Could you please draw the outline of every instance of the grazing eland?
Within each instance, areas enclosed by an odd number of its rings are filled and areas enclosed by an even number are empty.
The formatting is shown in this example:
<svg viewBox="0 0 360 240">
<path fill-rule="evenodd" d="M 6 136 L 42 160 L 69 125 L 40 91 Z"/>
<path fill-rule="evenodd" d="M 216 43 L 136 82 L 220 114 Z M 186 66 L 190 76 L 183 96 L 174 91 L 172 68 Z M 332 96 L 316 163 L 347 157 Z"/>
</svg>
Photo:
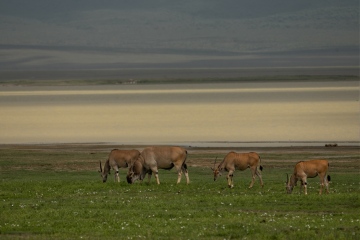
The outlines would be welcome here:
<svg viewBox="0 0 360 240">
<path fill-rule="evenodd" d="M 116 173 L 114 176 L 114 181 L 118 180 L 119 183 L 120 181 L 119 172 L 119 168 L 126 168 L 130 166 L 133 162 L 137 160 L 140 155 L 139 151 L 134 149 L 132 150 L 123 150 L 113 149 L 110 153 L 103 169 L 102 170 L 101 160 L 100 163 L 100 171 L 102 179 L 104 183 L 107 181 L 107 177 L 110 173 L 110 169 L 112 168 L 115 172 Z"/>
<path fill-rule="evenodd" d="M 160 182 L 158 175 L 158 169 L 163 169 L 170 170 L 175 166 L 178 173 L 177 183 L 180 183 L 183 172 L 189 185 L 189 178 L 188 173 L 187 166 L 185 162 L 187 158 L 187 152 L 184 148 L 173 146 L 168 147 L 166 146 L 159 146 L 157 147 L 147 147 L 142 151 L 140 156 L 128 170 L 127 179 L 128 183 L 132 184 L 138 179 L 142 181 L 147 173 L 149 177 L 149 183 L 153 172 L 154 173 L 158 185 Z"/>
<path fill-rule="evenodd" d="M 218 176 L 221 176 L 221 172 L 224 170 L 228 172 L 227 178 L 229 187 L 232 188 L 234 187 L 233 178 L 233 174 L 236 169 L 242 171 L 248 168 L 250 168 L 252 175 L 252 180 L 250 184 L 249 188 L 252 188 L 255 181 L 256 176 L 259 176 L 261 186 L 263 187 L 263 182 L 261 172 L 263 168 L 260 164 L 261 164 L 261 159 L 259 155 L 255 152 L 245 153 L 237 153 L 232 151 L 227 154 L 217 168 L 215 166 L 216 158 L 214 164 L 214 168 L 212 168 L 214 176 L 214 182 Z"/>
<path fill-rule="evenodd" d="M 294 171 L 289 180 L 289 176 L 287 173 L 287 182 L 286 187 L 287 193 L 291 193 L 293 189 L 297 184 L 297 181 L 300 180 L 301 181 L 300 194 L 303 186 L 304 188 L 304 192 L 307 196 L 307 178 L 313 178 L 319 175 L 320 181 L 320 189 L 319 194 L 322 194 L 322 190 L 325 184 L 326 192 L 329 193 L 329 182 L 331 178 L 327 173 L 329 165 L 328 160 L 311 160 L 307 161 L 301 161 L 295 164 Z"/>
</svg>

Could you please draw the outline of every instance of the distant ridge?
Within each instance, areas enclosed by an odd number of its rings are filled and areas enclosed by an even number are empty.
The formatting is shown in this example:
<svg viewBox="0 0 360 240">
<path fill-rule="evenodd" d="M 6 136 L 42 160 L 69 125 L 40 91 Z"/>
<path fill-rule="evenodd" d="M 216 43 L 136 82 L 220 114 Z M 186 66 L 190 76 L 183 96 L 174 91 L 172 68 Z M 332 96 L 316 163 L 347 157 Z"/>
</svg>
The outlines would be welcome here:
<svg viewBox="0 0 360 240">
<path fill-rule="evenodd" d="M 222 1 L 208 0 L 178 1 L 173 0 L 167 1 L 160 0 L 148 1 L 121 1 L 109 0 L 101 2 L 93 0 L 83 0 L 75 1 L 65 0 L 60 3 L 41 0 L 0 1 L 0 29 L 2 36 L 0 40 L 0 69 L 53 69 L 112 68 L 143 67 L 158 68 L 162 65 L 169 65 L 173 67 L 222 67 L 228 65 L 242 67 L 253 65 L 263 68 L 268 56 L 288 55 L 293 57 L 285 60 L 273 58 L 267 60 L 277 66 L 284 66 L 287 62 L 299 66 L 306 66 L 301 58 L 304 54 L 313 58 L 326 56 L 330 57 L 323 66 L 333 66 L 343 62 L 348 66 L 359 65 L 359 3 L 355 0 L 309 1 L 260 0 Z"/>
</svg>

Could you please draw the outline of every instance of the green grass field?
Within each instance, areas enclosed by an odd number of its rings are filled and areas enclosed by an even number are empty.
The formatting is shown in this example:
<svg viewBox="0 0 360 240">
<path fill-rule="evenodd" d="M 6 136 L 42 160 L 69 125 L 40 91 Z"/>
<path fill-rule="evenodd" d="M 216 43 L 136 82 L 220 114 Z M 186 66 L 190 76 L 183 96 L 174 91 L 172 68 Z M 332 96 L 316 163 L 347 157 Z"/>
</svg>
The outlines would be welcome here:
<svg viewBox="0 0 360 240">
<path fill-rule="evenodd" d="M 186 186 L 184 176 L 181 183 L 176 185 L 177 173 L 173 170 L 169 171 L 159 170 L 161 185 L 156 185 L 154 177 L 149 185 L 147 182 L 128 185 L 125 180 L 125 168 L 120 171 L 121 183 L 114 183 L 112 174 L 106 184 L 102 183 L 98 171 L 98 161 L 105 159 L 109 151 L 104 148 L 100 150 L 77 147 L 73 148 L 40 146 L 31 148 L 23 147 L 3 146 L 0 150 L 0 176 L 1 181 L 0 202 L 0 239 L 7 239 L 242 239 L 358 239 L 360 235 L 359 168 L 359 148 L 342 148 L 318 151 L 314 149 L 292 150 L 261 149 L 259 152 L 262 157 L 264 188 L 257 181 L 252 189 L 247 188 L 250 182 L 250 171 L 234 172 L 235 187 L 231 189 L 227 188 L 225 172 L 215 183 L 210 169 L 216 156 L 223 156 L 227 149 L 199 150 L 189 150 L 188 164 L 191 184 Z M 318 195 L 319 179 L 309 179 L 309 195 L 299 195 L 299 187 L 295 188 L 292 195 L 285 194 L 286 173 L 291 173 L 295 161 L 302 159 L 327 156 L 329 160 L 331 177 L 330 194 Z"/>
</svg>

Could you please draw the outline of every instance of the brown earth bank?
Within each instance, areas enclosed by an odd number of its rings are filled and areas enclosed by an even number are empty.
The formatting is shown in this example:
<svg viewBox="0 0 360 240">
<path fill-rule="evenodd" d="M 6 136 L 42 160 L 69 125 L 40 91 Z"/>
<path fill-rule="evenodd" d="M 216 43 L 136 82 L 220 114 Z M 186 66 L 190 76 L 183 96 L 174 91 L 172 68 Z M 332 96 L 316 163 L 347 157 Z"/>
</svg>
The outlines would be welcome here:
<svg viewBox="0 0 360 240">
<path fill-rule="evenodd" d="M 297 66 L 295 67 L 268 67 L 228 68 L 177 68 L 173 69 L 159 68 L 112 69 L 104 70 L 99 69 L 85 70 L 69 70 L 65 71 L 49 70 L 26 70 L 22 71 L 10 70 L 0 70 L 0 84 L 3 86 L 60 86 L 93 85 L 128 85 L 172 83 L 200 83 L 249 82 L 298 81 L 342 81 L 346 80 L 359 81 L 359 67 L 352 66 L 301 67 Z"/>
<path fill-rule="evenodd" d="M 78 171 L 99 170 L 99 161 L 105 162 L 109 153 L 113 149 L 138 149 L 140 152 L 146 145 L 85 144 L 30 144 L 18 145 L 4 144 L 0 146 L 0 161 L 21 162 L 21 165 L 11 164 L 7 165 L 1 164 L 0 171 L 19 170 L 39 170 L 44 169 L 58 171 Z M 240 152 L 256 152 L 260 154 L 261 158 L 261 163 L 265 169 L 278 168 L 284 168 L 291 169 L 296 162 L 313 159 L 328 159 L 332 168 L 346 168 L 355 171 L 359 171 L 360 167 L 360 146 L 339 146 L 335 147 L 307 146 L 285 147 L 196 147 L 186 146 L 188 152 L 187 165 L 190 167 L 200 167 L 205 168 L 214 166 L 216 158 L 216 164 L 220 163 L 226 154 L 231 151 Z"/>
</svg>

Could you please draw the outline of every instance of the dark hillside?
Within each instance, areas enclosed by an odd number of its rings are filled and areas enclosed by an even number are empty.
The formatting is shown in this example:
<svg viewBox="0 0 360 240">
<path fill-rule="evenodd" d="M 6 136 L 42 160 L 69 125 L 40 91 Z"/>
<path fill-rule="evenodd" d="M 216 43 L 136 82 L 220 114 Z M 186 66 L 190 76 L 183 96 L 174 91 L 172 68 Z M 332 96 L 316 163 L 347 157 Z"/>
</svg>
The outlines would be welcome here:
<svg viewBox="0 0 360 240">
<path fill-rule="evenodd" d="M 0 2 L 0 30 L 3 35 L 0 39 L 1 69 L 29 69 L 76 68 L 161 67 L 186 67 L 190 66 L 201 67 L 225 66 L 231 61 L 230 67 L 254 66 L 244 60 L 263 59 L 255 66 L 264 67 L 265 55 L 286 55 L 293 57 L 306 53 L 308 58 L 319 57 L 318 52 L 325 53 L 320 55 L 322 66 L 357 66 L 359 47 L 359 1 L 349 0 L 316 1 L 252 0 L 233 0 L 217 1 L 213 0 L 173 1 L 158 0 L 152 1 L 104 1 L 82 0 L 76 1 L 17 0 Z M 336 59 L 341 56 L 337 61 L 328 61 L 326 55 Z M 292 65 L 298 65 L 296 61 Z M 201 62 L 206 64 L 195 64 Z"/>
</svg>

